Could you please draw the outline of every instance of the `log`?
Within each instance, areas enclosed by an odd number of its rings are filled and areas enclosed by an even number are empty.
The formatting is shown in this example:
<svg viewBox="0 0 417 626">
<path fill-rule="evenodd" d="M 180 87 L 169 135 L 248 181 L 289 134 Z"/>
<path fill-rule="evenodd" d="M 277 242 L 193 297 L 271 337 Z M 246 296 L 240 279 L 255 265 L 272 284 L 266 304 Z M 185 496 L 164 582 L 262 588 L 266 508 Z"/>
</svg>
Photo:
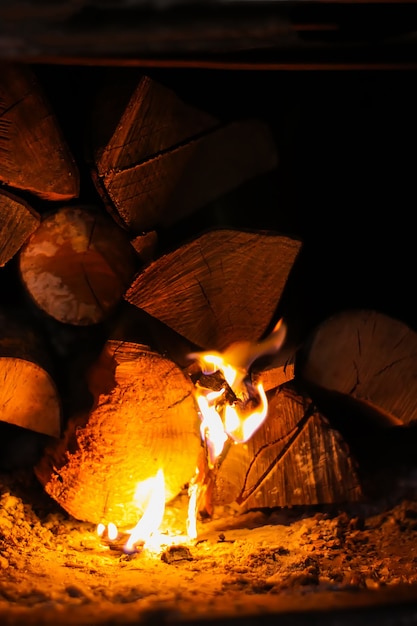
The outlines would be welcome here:
<svg viewBox="0 0 417 626">
<path fill-rule="evenodd" d="M 126 97 L 125 92 L 133 89 L 127 79 L 118 81 L 116 93 L 113 87 L 114 80 L 109 81 L 112 86 L 109 94 L 106 86 L 102 87 L 101 94 L 97 97 L 92 122 L 92 178 L 107 208 L 115 220 L 130 229 L 133 235 L 139 235 L 144 231 L 155 228 L 158 224 L 157 215 L 153 216 L 152 209 L 141 208 L 132 197 L 132 192 L 139 197 L 141 193 L 140 188 L 136 194 L 135 187 L 142 188 L 144 183 L 140 181 L 147 171 L 139 169 L 135 171 L 138 165 L 218 126 L 219 122 L 215 117 L 184 102 L 170 89 L 146 76 L 142 76 L 138 81 L 126 104 L 122 105 Z M 146 210 L 150 210 L 150 217 L 146 219 Z M 174 210 L 174 215 L 181 208 L 177 206 Z M 123 110 L 119 113 L 120 106 L 124 106 Z M 114 189 L 116 180 L 118 187 Z"/>
<path fill-rule="evenodd" d="M 10 188 L 22 190 L 48 201 L 63 201 L 76 198 L 79 194 L 79 171 L 51 107 L 35 74 L 28 65 L 3 62 L 0 66 L 0 152 L 2 156 L 0 163 L 0 181 Z"/>
<path fill-rule="evenodd" d="M 2 190 L 0 192 L 0 267 L 3 267 L 19 250 L 32 233 L 36 230 L 39 225 L 41 220 L 40 216 L 27 202 L 15 195 Z"/>
<path fill-rule="evenodd" d="M 267 126 L 262 122 L 255 120 L 244 120 L 226 125 L 177 147 L 162 153 L 144 162 L 122 170 L 112 170 L 100 179 L 102 185 L 126 227 L 135 234 L 157 228 L 167 228 L 250 180 L 275 169 L 278 162 L 274 141 Z"/>
<path fill-rule="evenodd" d="M 41 225 L 31 236 L 19 252 L 18 259 L 20 275 L 25 289 L 39 309 L 60 322 L 76 325 L 91 325 L 106 319 L 120 302 L 124 292 L 134 276 L 137 266 L 136 255 L 125 232 L 104 212 L 95 207 L 80 205 L 62 207 L 43 216 Z"/>
<path fill-rule="evenodd" d="M 98 145 L 93 147 L 94 157 L 92 176 L 98 191 L 114 219 L 128 228 L 133 235 L 161 227 L 168 227 L 246 182 L 276 168 L 278 161 L 275 142 L 266 124 L 257 120 L 244 120 L 222 125 L 216 118 L 185 103 L 171 90 L 145 76 L 140 80 L 107 144 L 102 145 L 103 140 L 96 131 Z M 106 119 L 102 112 L 97 118 Z M 105 137 L 106 133 L 101 129 L 100 133 Z"/>
<path fill-rule="evenodd" d="M 28 320 L 20 320 L 21 315 L 14 311 L 0 311 L 0 378 L 2 382 L 0 389 L 0 421 L 53 437 L 59 437 L 61 433 L 62 419 L 62 410 L 60 396 L 53 375 L 51 362 L 39 330 L 34 327 L 32 319 L 29 326 Z"/>
<path fill-rule="evenodd" d="M 138 483 L 154 477 L 161 468 L 164 472 L 167 503 L 175 497 L 194 474 L 201 445 L 197 413 L 191 381 L 176 364 L 140 344 L 108 340 L 99 359 L 89 373 L 89 387 L 94 403 L 89 413 L 74 416 L 70 419 L 64 437 L 50 445 L 35 469 L 35 473 L 47 493 L 76 519 L 97 523 L 114 523 L 121 528 L 134 527 L 143 512 L 135 502 L 134 497 Z"/>
<path fill-rule="evenodd" d="M 229 448 L 209 479 L 205 507 L 210 512 L 213 507 L 237 503 L 242 511 L 257 508 L 266 508 L 353 502 L 363 500 L 363 494 L 355 460 L 348 447 L 338 431 L 330 427 L 329 422 L 316 408 L 310 398 L 299 394 L 292 383 L 286 383 L 268 395 L 268 416 L 262 425 L 245 445 L 234 444 Z"/>
<path fill-rule="evenodd" d="M 301 241 L 274 233 L 241 231 L 228 229 L 217 229 L 203 234 L 173 251 L 162 256 L 144 268 L 136 277 L 124 296 L 127 301 L 155 317 L 198 346 L 212 350 L 222 351 L 235 341 L 257 341 L 271 322 L 285 286 L 289 273 L 301 247 Z"/>
<path fill-rule="evenodd" d="M 145 75 L 140 78 L 126 106 L 119 119 L 105 124 L 103 120 L 105 113 L 107 119 L 111 116 L 114 98 L 106 92 L 106 97 L 98 97 L 93 119 L 101 122 L 101 128 L 92 129 L 97 144 L 94 148 L 96 166 L 99 176 L 104 177 L 114 170 L 125 170 L 156 155 L 218 126 L 219 122 L 215 117 L 184 102 L 170 89 Z M 110 139 L 103 141 L 109 133 Z M 115 128 L 108 128 L 112 122 Z M 115 90 L 112 84 L 111 91 Z"/>
<path fill-rule="evenodd" d="M 374 310 L 355 309 L 340 312 L 323 321 L 310 337 L 299 354 L 296 369 L 298 378 L 314 393 L 315 388 L 344 395 L 356 400 L 373 420 L 379 422 L 380 426 L 392 426 L 407 425 L 417 420 L 417 406 L 415 388 L 417 373 L 417 333 L 400 320 Z"/>
</svg>

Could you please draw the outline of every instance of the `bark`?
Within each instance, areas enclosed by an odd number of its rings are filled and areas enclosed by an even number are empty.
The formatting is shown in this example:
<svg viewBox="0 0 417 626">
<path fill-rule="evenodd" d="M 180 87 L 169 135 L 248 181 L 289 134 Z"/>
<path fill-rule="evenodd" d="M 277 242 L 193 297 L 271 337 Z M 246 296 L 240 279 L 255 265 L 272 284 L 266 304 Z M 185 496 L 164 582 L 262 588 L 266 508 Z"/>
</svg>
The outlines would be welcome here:
<svg viewBox="0 0 417 626">
<path fill-rule="evenodd" d="M 415 387 L 417 372 L 417 333 L 403 322 L 373 310 L 347 310 L 334 315 L 322 322 L 305 345 L 299 358 L 298 375 L 309 387 L 345 395 L 359 402 L 372 421 L 384 426 L 408 425 L 417 419 L 417 407 Z"/>
<path fill-rule="evenodd" d="M 153 477 L 162 469 L 165 477 L 166 501 L 173 499 L 194 474 L 201 445 L 192 383 L 173 362 L 139 344 L 109 340 L 89 376 L 89 386 L 93 399 L 91 411 L 86 415 L 75 416 L 70 419 L 64 438 L 52 444 L 34 470 L 46 492 L 75 518 L 95 523 L 114 523 L 120 527 L 133 527 L 141 515 L 140 505 L 135 504 L 134 497 L 138 483 Z"/>
<path fill-rule="evenodd" d="M 236 341 L 257 341 L 266 330 L 271 321 L 284 289 L 289 273 L 301 247 L 301 241 L 272 233 L 219 229 L 206 233 L 158 259 L 146 267 L 135 279 L 125 295 L 127 301 L 151 314 L 199 347 L 221 351 Z"/>
<path fill-rule="evenodd" d="M 35 210 L 30 207 L 28 203 L 16 196 L 2 190 L 0 193 L 0 267 L 4 266 L 17 253 L 28 238 L 38 227 L 41 219 L 39 214 Z"/>
<path fill-rule="evenodd" d="M 131 281 L 136 270 L 136 256 L 125 232 L 106 214 L 87 206 L 67 206 L 45 215 L 39 228 L 31 236 L 19 253 L 19 269 L 24 286 L 39 309 L 60 322 L 77 325 L 90 325 L 101 321 L 109 316 L 122 299 L 123 293 Z"/>
<path fill-rule="evenodd" d="M 208 480 L 206 507 L 209 511 L 215 506 L 236 503 L 240 505 L 242 511 L 251 509 L 349 502 L 360 500 L 363 496 L 355 461 L 342 437 L 316 409 L 310 398 L 302 396 L 295 391 L 289 383 L 269 394 L 269 413 L 263 424 L 245 445 L 234 444 L 228 449 Z"/>
<path fill-rule="evenodd" d="M 0 181 L 11 188 L 23 190 L 43 199 L 53 201 L 61 201 L 76 198 L 79 194 L 79 172 L 56 118 L 39 82 L 29 66 L 2 62 L 0 68 L 0 152 L 2 157 L 0 161 Z"/>
<path fill-rule="evenodd" d="M 33 325 L 29 326 L 26 322 L 20 321 L 16 312 L 0 312 L 0 378 L 2 382 L 0 389 L 0 417 L 1 421 L 53 437 L 60 437 L 62 413 L 60 397 L 52 373 L 52 367 L 45 347 L 39 334 Z"/>
</svg>

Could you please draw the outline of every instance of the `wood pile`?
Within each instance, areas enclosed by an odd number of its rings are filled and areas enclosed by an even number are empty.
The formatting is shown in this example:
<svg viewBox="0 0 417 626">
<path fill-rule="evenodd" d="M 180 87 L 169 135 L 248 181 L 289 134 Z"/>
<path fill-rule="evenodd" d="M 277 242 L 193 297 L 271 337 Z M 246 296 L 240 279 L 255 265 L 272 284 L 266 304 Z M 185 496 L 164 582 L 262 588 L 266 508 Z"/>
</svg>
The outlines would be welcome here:
<svg viewBox="0 0 417 626">
<path fill-rule="evenodd" d="M 224 351 L 236 342 L 258 343 L 274 327 L 283 294 L 302 247 L 301 239 L 280 232 L 241 228 L 206 227 L 164 249 L 159 234 L 208 211 L 211 204 L 250 181 L 256 181 L 280 167 L 275 142 L 266 124 L 256 119 L 220 120 L 184 101 L 171 90 L 143 75 L 115 120 L 113 98 L 101 99 L 99 108 L 90 112 L 95 121 L 94 142 L 81 164 L 76 161 L 35 73 L 25 66 L 5 64 L 0 75 L 1 136 L 6 147 L 0 166 L 0 281 L 12 280 L 12 287 L 19 295 L 17 309 L 3 304 L 0 354 L 2 422 L 48 436 L 34 470 L 46 492 L 77 519 L 130 526 L 137 519 L 137 507 L 133 505 L 136 485 L 163 468 L 167 501 L 175 497 L 190 481 L 199 462 L 205 469 L 205 499 L 200 512 L 211 515 L 214 507 L 233 503 L 244 510 L 353 501 L 366 497 L 353 441 L 364 425 L 379 433 L 408 426 L 416 419 L 412 385 L 416 375 L 416 334 L 403 323 L 371 310 L 350 310 L 327 320 L 301 345 L 289 340 L 278 353 L 256 361 L 249 371 L 253 385 L 262 382 L 269 398 L 268 418 L 245 445 L 231 445 L 213 468 L 206 468 L 194 390 L 204 373 L 187 355 L 200 350 Z M 80 171 L 86 169 L 96 191 L 96 203 L 84 202 Z"/>
</svg>

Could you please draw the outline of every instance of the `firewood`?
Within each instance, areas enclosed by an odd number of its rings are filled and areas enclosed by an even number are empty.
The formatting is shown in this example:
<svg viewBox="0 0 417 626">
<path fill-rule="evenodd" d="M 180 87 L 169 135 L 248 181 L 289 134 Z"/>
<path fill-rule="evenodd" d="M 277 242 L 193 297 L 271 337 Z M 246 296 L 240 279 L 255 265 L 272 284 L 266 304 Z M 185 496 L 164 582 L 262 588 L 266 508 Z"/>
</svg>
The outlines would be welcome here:
<svg viewBox="0 0 417 626">
<path fill-rule="evenodd" d="M 0 311 L 0 378 L 2 382 L 0 390 L 1 421 L 53 437 L 58 437 L 61 433 L 62 410 L 60 397 L 52 373 L 52 366 L 46 349 L 42 342 L 41 335 L 35 328 L 31 328 L 25 320 L 21 320 L 16 312 Z"/>
<path fill-rule="evenodd" d="M 257 341 L 266 330 L 271 321 L 285 286 L 289 273 L 301 247 L 300 241 L 276 233 L 254 232 L 224 229 L 217 229 L 203 234 L 173 251 L 163 255 L 138 274 L 124 296 L 127 301 L 160 320 L 193 343 L 203 348 L 222 351 L 235 341 Z"/>
<path fill-rule="evenodd" d="M 252 383 L 255 385 L 262 384 L 265 391 L 269 391 L 275 389 L 284 384 L 294 379 L 295 371 L 295 364 L 296 348 L 288 344 L 278 351 L 276 355 L 269 362 L 265 363 L 265 358 L 253 364 L 251 375 Z"/>
<path fill-rule="evenodd" d="M 155 259 L 157 255 L 158 235 L 156 231 L 150 231 L 134 237 L 131 241 L 131 244 L 136 251 L 142 263 L 146 264 Z"/>
<path fill-rule="evenodd" d="M 275 143 L 269 130 L 265 123 L 255 120 L 244 120 L 228 124 L 155 156 L 146 161 L 122 170 L 111 170 L 101 177 L 101 183 L 124 224 L 135 234 L 159 227 L 169 227 L 250 180 L 275 169 L 278 162 Z"/>
<path fill-rule="evenodd" d="M 40 216 L 35 210 L 31 208 L 27 202 L 14 195 L 2 190 L 0 192 L 0 267 L 4 266 L 19 250 L 28 238 L 36 229 L 40 223 Z"/>
<path fill-rule="evenodd" d="M 297 368 L 299 378 L 307 385 L 313 394 L 316 387 L 331 392 L 346 395 L 362 404 L 368 415 L 372 412 L 372 421 L 379 421 L 381 426 L 394 426 L 410 424 L 417 419 L 417 404 L 415 398 L 415 383 L 417 375 L 417 333 L 400 320 L 374 310 L 349 310 L 337 313 L 322 322 L 305 345 L 299 356 Z"/>
<path fill-rule="evenodd" d="M 239 505 L 242 511 L 257 508 L 285 507 L 299 505 L 311 505 L 359 501 L 363 496 L 355 461 L 342 437 L 316 409 L 310 398 L 299 395 L 289 383 L 282 386 L 269 395 L 268 415 L 264 423 L 245 445 L 235 444 L 230 446 L 209 479 L 206 508 L 235 503 Z"/>
<path fill-rule="evenodd" d="M 146 76 L 142 76 L 135 87 L 123 110 L 119 114 L 121 95 L 126 99 L 125 92 L 131 89 L 129 80 L 118 82 L 116 93 L 107 93 L 107 89 L 103 88 L 103 92 L 97 99 L 92 122 L 93 159 L 92 168 L 92 177 L 107 208 L 115 220 L 124 225 L 128 225 L 134 235 L 138 235 L 159 225 L 159 217 L 149 205 L 144 204 L 143 197 L 148 203 L 153 201 L 144 187 L 149 181 L 143 180 L 147 175 L 146 169 L 137 166 L 218 126 L 219 122 L 215 117 L 184 102 L 170 89 Z M 164 176 L 164 188 L 167 183 L 169 171 L 167 167 Z M 182 207 L 175 207 L 173 215 L 180 211 Z M 137 206 L 139 200 L 143 207 Z"/>
<path fill-rule="evenodd" d="M 77 325 L 90 325 L 101 321 L 110 315 L 122 298 L 123 293 L 134 276 L 137 259 L 126 233 L 104 212 L 92 206 L 66 206 L 44 215 L 40 226 L 31 236 L 18 254 L 19 268 L 23 284 L 38 308 L 60 322 Z"/>
<path fill-rule="evenodd" d="M 102 145 L 104 138 L 97 137 L 98 145 L 93 149 L 94 157 L 92 176 L 97 188 L 114 219 L 128 228 L 133 235 L 157 228 L 171 225 L 249 180 L 273 170 L 278 164 L 276 145 L 266 124 L 256 120 L 243 120 L 221 125 L 215 117 L 184 102 L 171 90 L 144 76 L 139 82 L 107 143 Z M 100 107 L 106 107 L 106 97 Z"/>
<path fill-rule="evenodd" d="M 70 419 L 64 437 L 47 448 L 43 457 L 34 470 L 46 492 L 75 518 L 94 523 L 114 523 L 120 527 L 131 527 L 139 520 L 142 506 L 135 504 L 134 497 L 139 482 L 155 477 L 160 468 L 164 472 L 166 495 L 166 501 L 173 499 L 194 474 L 201 445 L 197 413 L 191 381 L 176 364 L 140 344 L 108 340 L 99 359 L 89 373 L 89 386 L 93 399 L 92 409 L 85 415 L 81 414 Z"/>
<path fill-rule="evenodd" d="M 31 193 L 45 200 L 60 201 L 76 198 L 79 194 L 79 172 L 53 111 L 36 76 L 29 66 L 2 62 L 0 69 L 0 180 L 9 187 Z"/>
<path fill-rule="evenodd" d="M 218 126 L 219 122 L 215 117 L 184 102 L 170 89 L 146 76 L 142 76 L 133 92 L 125 109 L 113 129 L 100 128 L 101 135 L 106 130 L 112 130 L 110 138 L 106 144 L 95 146 L 95 160 L 98 173 L 103 177 L 113 170 L 125 170 L 193 137 Z M 99 106 L 100 119 L 103 119 L 103 111 L 114 105 L 111 97 L 99 98 Z M 94 116 L 98 115 L 96 109 Z"/>
</svg>

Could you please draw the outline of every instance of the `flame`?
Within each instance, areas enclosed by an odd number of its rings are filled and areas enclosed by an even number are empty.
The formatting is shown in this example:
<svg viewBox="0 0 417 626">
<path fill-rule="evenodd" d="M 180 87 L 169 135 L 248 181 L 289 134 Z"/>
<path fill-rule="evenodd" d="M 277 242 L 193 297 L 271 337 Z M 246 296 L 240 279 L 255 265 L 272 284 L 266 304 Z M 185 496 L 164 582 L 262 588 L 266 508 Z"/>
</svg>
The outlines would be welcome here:
<svg viewBox="0 0 417 626">
<path fill-rule="evenodd" d="M 249 374 L 252 363 L 262 356 L 278 351 L 285 339 L 286 327 L 280 319 L 271 334 L 260 342 L 237 342 L 229 346 L 224 353 L 214 352 L 201 352 L 189 354 L 189 358 L 195 358 L 199 363 L 203 374 L 208 375 L 221 372 L 224 382 L 220 389 L 214 391 L 200 384 L 196 384 L 196 400 L 201 418 L 200 433 L 206 447 L 208 469 L 213 470 L 227 443 L 232 444 L 240 444 L 249 440 L 266 419 L 268 412 L 267 396 L 262 385 L 252 386 Z M 128 537 L 123 549 L 128 553 L 136 551 L 138 545 L 159 552 L 162 544 L 183 542 L 183 537 L 162 540 L 158 531 L 162 523 L 165 511 L 165 482 L 163 472 L 161 468 L 155 476 L 138 484 L 134 499 L 139 511 L 143 511 L 142 516 L 134 528 L 127 531 Z M 189 499 L 186 540 L 197 539 L 197 514 L 200 496 L 204 493 L 206 476 L 196 467 L 195 475 L 189 482 L 188 495 Z M 110 522 L 106 528 L 103 523 L 96 526 L 99 537 L 105 535 L 109 542 L 119 541 L 119 532 L 116 526 Z"/>
<path fill-rule="evenodd" d="M 202 372 L 207 375 L 213 374 L 218 371 L 222 373 L 224 379 L 234 396 L 236 401 L 225 400 L 225 388 L 215 392 L 200 387 L 197 393 L 197 401 L 200 412 L 201 421 L 200 432 L 207 447 L 209 467 L 213 467 L 215 461 L 223 451 L 224 445 L 229 438 L 235 443 L 243 443 L 249 440 L 262 424 L 267 416 L 268 410 L 268 401 L 261 383 L 254 388 L 248 378 L 250 369 L 254 361 L 261 357 L 278 351 L 284 342 L 286 334 L 286 326 L 281 318 L 270 334 L 263 340 L 259 342 L 251 342 L 245 341 L 232 343 L 223 353 L 215 352 L 199 352 L 190 354 L 188 358 L 194 358 L 199 362 Z"/>
<path fill-rule="evenodd" d="M 236 406 L 226 405 L 224 411 L 225 415 L 224 420 L 226 433 L 233 439 L 235 443 L 244 443 L 249 440 L 262 424 L 267 416 L 268 410 L 268 404 L 266 395 L 262 384 L 260 383 L 256 387 L 260 402 L 258 409 L 250 412 L 248 416 L 244 417 Z"/>
<path fill-rule="evenodd" d="M 135 495 L 135 500 L 140 508 L 145 504 L 145 508 L 144 513 L 136 525 L 133 530 L 129 531 L 130 536 L 125 545 L 125 552 L 132 552 L 136 543 L 141 542 L 146 546 L 153 534 L 158 531 L 163 519 L 165 508 L 165 484 L 163 471 L 160 469 L 155 477 L 139 483 Z"/>
<path fill-rule="evenodd" d="M 152 544 L 152 539 L 157 535 L 164 516 L 165 508 L 165 487 L 164 474 L 161 468 L 155 476 L 139 483 L 137 486 L 134 499 L 138 509 L 144 511 L 142 516 L 134 528 L 127 531 L 128 538 L 124 545 L 123 550 L 127 553 L 135 552 L 138 544 L 145 548 L 159 550 L 161 542 L 159 536 Z M 111 542 L 117 541 L 119 537 L 119 532 L 116 525 L 111 522 L 106 526 L 101 523 L 97 525 L 96 533 L 100 536 L 106 535 L 107 540 Z"/>
</svg>

